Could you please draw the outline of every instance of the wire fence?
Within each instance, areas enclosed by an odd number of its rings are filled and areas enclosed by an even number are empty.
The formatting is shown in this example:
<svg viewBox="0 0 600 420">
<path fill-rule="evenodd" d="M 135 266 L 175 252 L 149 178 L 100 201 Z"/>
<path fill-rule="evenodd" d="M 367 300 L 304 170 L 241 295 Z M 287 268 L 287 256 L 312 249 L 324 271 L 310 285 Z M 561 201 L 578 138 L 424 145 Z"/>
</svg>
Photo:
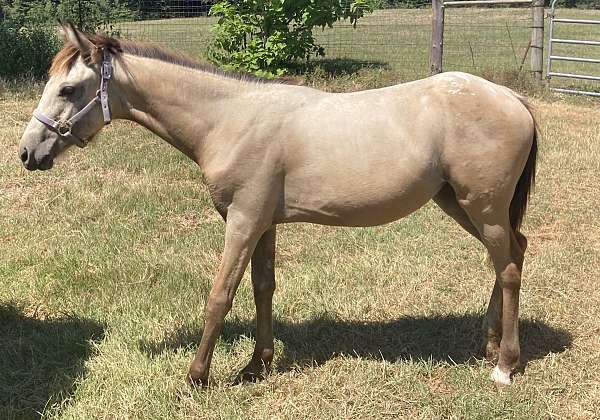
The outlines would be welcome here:
<svg viewBox="0 0 600 420">
<path fill-rule="evenodd" d="M 5 19 L 7 10 L 22 9 L 23 22 L 28 20 L 34 27 L 54 22 L 59 15 L 78 24 L 80 28 L 92 30 L 100 23 L 110 32 L 117 32 L 121 37 L 153 42 L 201 58 L 206 58 L 209 45 L 214 38 L 213 28 L 218 21 L 208 14 L 215 0 L 106 0 L 102 2 L 87 0 L 63 0 L 49 3 L 53 8 L 33 8 L 33 2 L 14 2 L 12 8 L 0 7 L 0 24 Z M 397 0 L 411 3 L 410 6 L 392 6 L 374 11 L 360 19 L 356 26 L 347 20 L 337 22 L 330 28 L 314 30 L 315 40 L 325 49 L 325 57 L 312 61 L 334 60 L 338 69 L 358 69 L 365 66 L 376 67 L 394 71 L 400 80 L 408 80 L 427 76 L 430 71 L 429 60 L 432 30 L 432 17 L 431 0 Z M 528 56 L 532 27 L 532 12 L 530 7 L 501 6 L 491 7 L 445 7 L 443 70 L 461 70 L 498 79 L 498 73 L 505 73 L 509 78 L 530 70 Z M 574 39 L 600 40 L 597 26 L 567 25 L 557 28 L 556 36 Z M 600 19 L 600 5 L 586 5 L 585 9 L 559 7 L 560 17 L 580 19 Z M 561 45 L 556 48 L 555 55 L 572 55 L 600 59 L 600 47 Z M 587 74 L 597 74 L 599 65 L 591 63 L 562 63 L 557 63 L 557 71 L 581 71 Z M 47 10 L 54 9 L 55 17 L 41 13 Z M 21 23 L 12 17 L 18 31 Z M 389 4 L 396 0 L 383 0 Z"/>
<path fill-rule="evenodd" d="M 348 21 L 341 21 L 334 24 L 332 28 L 316 29 L 314 33 L 317 42 L 325 48 L 325 60 L 344 60 L 347 65 L 380 67 L 394 71 L 407 80 L 429 75 L 429 56 L 431 37 L 431 1 L 411 4 L 411 8 L 390 7 L 376 11 L 360 19 L 355 27 Z M 526 58 L 531 31 L 531 9 L 513 8 L 450 8 L 446 10 L 446 21 L 444 53 L 444 70 L 462 70 L 480 74 L 492 71 L 518 71 L 522 68 L 529 69 Z M 207 15 L 211 6 L 204 1 L 163 1 L 138 1 L 137 21 L 117 23 L 116 28 L 123 37 L 149 41 L 183 51 L 194 56 L 205 57 L 207 48 L 213 37 L 211 29 L 217 20 Z"/>
<path fill-rule="evenodd" d="M 488 8 L 476 7 L 470 8 L 457 7 L 446 9 L 445 14 L 444 49 L 444 70 L 460 70 L 475 73 L 490 73 L 507 72 L 512 74 L 529 69 L 528 54 L 532 30 L 532 13 L 530 7 L 500 7 Z"/>
<path fill-rule="evenodd" d="M 426 3 L 417 8 L 406 9 L 396 8 L 388 8 L 379 10 L 361 19 L 354 28 L 349 22 L 340 22 L 323 30 L 317 30 L 315 34 L 316 38 L 325 48 L 327 59 L 338 58 L 357 61 L 394 70 L 405 75 L 409 78 L 414 78 L 426 75 L 429 71 L 429 57 L 431 33 L 431 5 Z"/>
</svg>

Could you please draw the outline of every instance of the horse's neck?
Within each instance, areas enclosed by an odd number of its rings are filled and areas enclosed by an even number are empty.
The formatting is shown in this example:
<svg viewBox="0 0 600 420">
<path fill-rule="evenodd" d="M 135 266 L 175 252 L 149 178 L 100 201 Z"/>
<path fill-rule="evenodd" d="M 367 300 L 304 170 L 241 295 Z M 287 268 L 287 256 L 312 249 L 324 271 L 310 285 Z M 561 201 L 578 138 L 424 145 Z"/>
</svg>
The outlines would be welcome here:
<svg viewBox="0 0 600 420">
<path fill-rule="evenodd" d="M 116 72 L 120 87 L 124 90 L 123 101 L 125 101 L 123 118 L 132 120 L 144 126 L 170 143 L 195 161 L 200 163 L 204 142 L 212 130 L 218 129 L 219 125 L 224 123 L 223 106 L 224 101 L 231 100 L 236 96 L 251 88 L 250 84 L 222 76 L 161 61 L 134 56 L 125 55 L 123 58 L 125 66 L 123 71 Z"/>
</svg>

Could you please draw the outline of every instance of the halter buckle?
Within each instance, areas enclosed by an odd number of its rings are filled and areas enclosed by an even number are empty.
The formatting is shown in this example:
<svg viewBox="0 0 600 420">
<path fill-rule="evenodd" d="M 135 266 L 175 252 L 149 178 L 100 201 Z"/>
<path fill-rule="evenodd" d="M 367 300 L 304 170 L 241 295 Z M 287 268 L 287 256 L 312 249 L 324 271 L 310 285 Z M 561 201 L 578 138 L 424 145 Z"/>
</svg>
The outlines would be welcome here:
<svg viewBox="0 0 600 420">
<path fill-rule="evenodd" d="M 102 66 L 101 77 L 107 80 L 112 78 L 112 65 L 110 61 L 110 57 L 105 57 L 105 58 L 102 64 Z"/>
</svg>

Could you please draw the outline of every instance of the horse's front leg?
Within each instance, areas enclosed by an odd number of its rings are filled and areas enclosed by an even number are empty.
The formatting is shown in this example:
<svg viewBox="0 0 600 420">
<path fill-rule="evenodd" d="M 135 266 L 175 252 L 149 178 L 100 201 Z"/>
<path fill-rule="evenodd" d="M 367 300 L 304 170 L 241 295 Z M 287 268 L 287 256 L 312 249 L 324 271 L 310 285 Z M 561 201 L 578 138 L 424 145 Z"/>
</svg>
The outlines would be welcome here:
<svg viewBox="0 0 600 420">
<path fill-rule="evenodd" d="M 230 209 L 227 216 L 224 250 L 219 270 L 214 282 L 206 304 L 204 328 L 200 344 L 194 359 L 190 366 L 187 378 L 189 383 L 207 385 L 208 381 L 210 365 L 216 341 L 221 331 L 225 317 L 231 308 L 233 299 L 245 269 L 253 252 L 257 242 L 264 230 L 257 221 L 241 212 Z"/>
<path fill-rule="evenodd" d="M 263 234 L 257 244 L 251 259 L 251 272 L 256 310 L 256 339 L 255 348 L 250 362 L 238 375 L 236 382 L 249 381 L 263 379 L 265 374 L 270 372 L 274 351 L 274 343 L 272 321 L 272 300 L 275 288 L 275 277 L 274 270 L 276 235 L 276 227 L 274 226 Z"/>
</svg>

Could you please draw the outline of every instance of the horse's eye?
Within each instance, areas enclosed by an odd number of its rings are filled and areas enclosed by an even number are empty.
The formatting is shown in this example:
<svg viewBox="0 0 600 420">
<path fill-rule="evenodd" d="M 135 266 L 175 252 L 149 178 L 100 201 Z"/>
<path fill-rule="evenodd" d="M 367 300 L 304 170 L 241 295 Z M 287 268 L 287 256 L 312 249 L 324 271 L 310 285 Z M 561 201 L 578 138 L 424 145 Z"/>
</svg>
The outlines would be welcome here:
<svg viewBox="0 0 600 420">
<path fill-rule="evenodd" d="M 73 86 L 64 86 L 60 91 L 59 95 L 64 97 L 72 95 L 74 93 L 75 89 Z"/>
</svg>

